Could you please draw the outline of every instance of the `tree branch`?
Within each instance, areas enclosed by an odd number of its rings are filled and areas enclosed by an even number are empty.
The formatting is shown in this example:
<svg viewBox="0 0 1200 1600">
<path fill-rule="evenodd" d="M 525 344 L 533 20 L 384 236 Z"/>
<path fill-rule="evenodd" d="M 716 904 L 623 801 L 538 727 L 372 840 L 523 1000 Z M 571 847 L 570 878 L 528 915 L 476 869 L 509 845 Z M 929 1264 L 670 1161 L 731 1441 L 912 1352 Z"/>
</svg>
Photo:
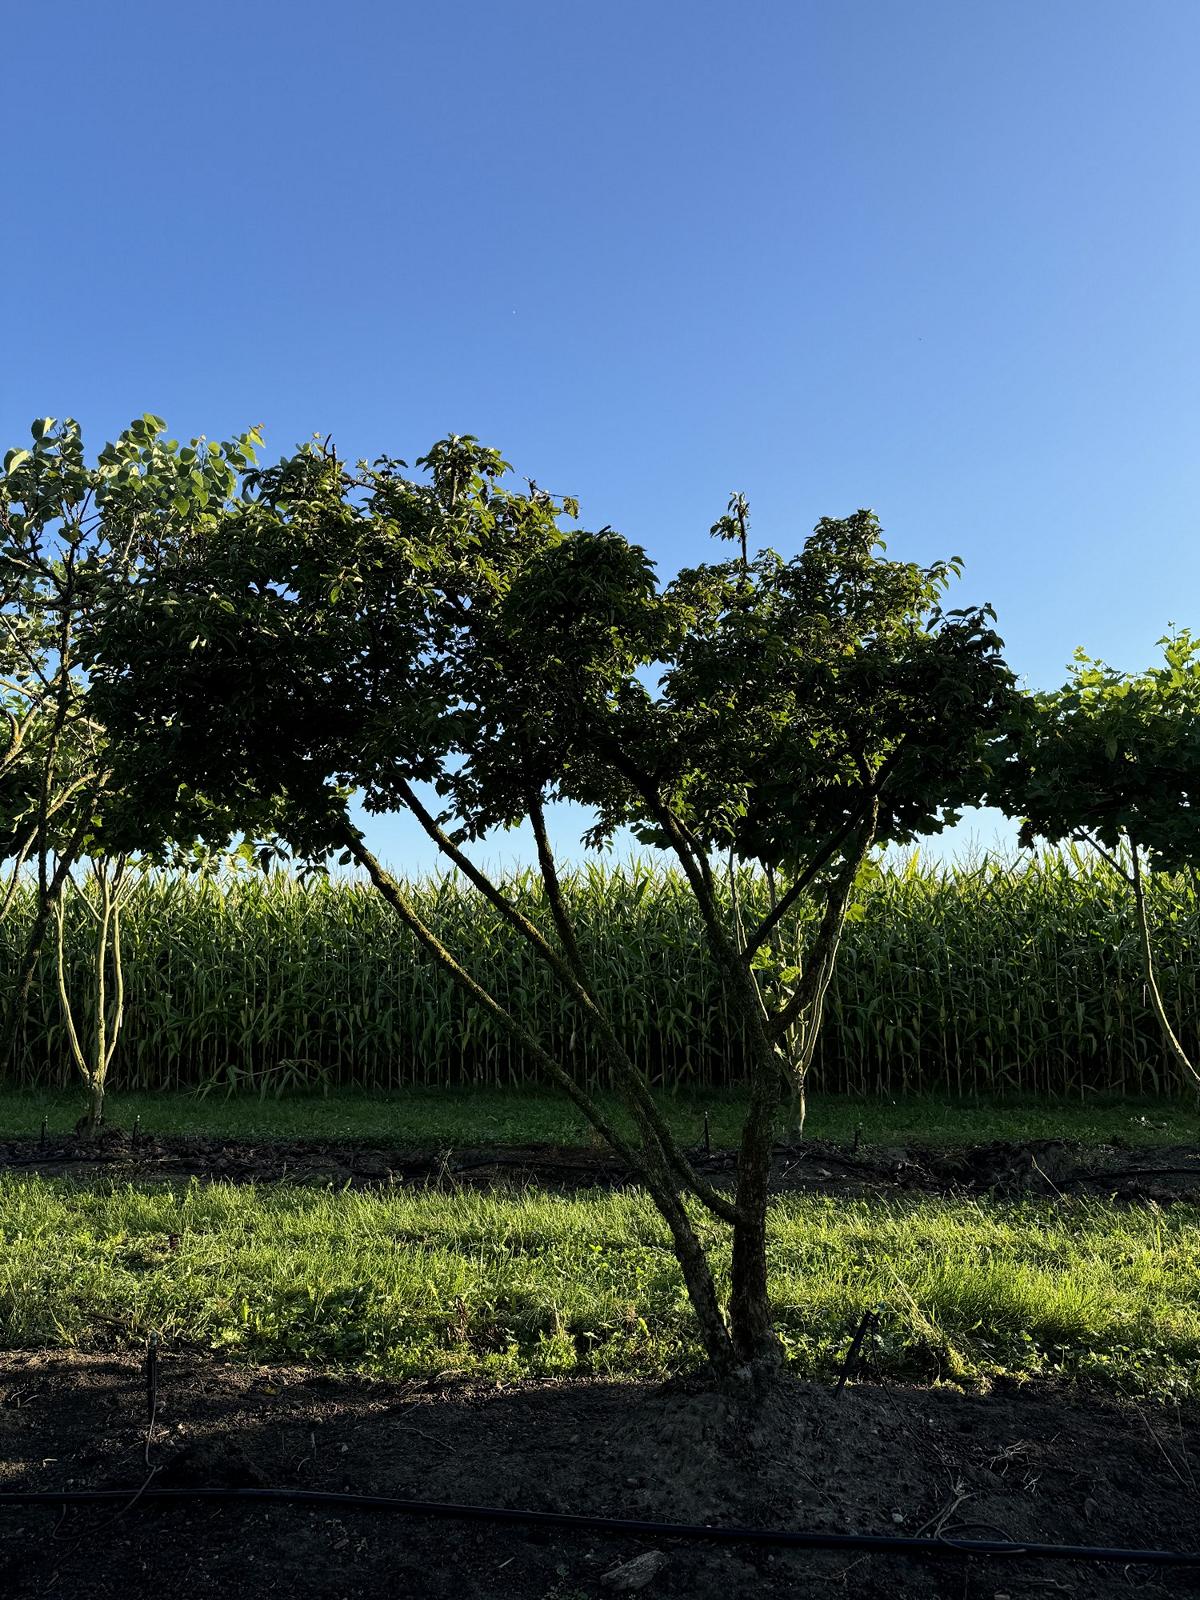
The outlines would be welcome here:
<svg viewBox="0 0 1200 1600">
<path fill-rule="evenodd" d="M 706 1256 L 683 1205 L 661 1172 L 623 1138 L 589 1094 L 493 996 L 472 978 L 420 918 L 395 879 L 390 876 L 364 844 L 361 834 L 347 822 L 341 842 L 367 872 L 374 886 L 429 955 L 448 972 L 465 994 L 496 1020 L 528 1051 L 530 1057 L 552 1081 L 557 1083 L 650 1194 L 668 1226 L 710 1358 L 719 1368 L 731 1364 L 732 1350 L 729 1333 L 721 1313 Z"/>
<path fill-rule="evenodd" d="M 1170 1023 L 1157 982 L 1154 965 L 1148 913 L 1140 863 L 1139 847 L 1130 835 L 1130 845 L 1133 868 L 1132 877 L 1143 955 L 1145 975 L 1153 1009 L 1161 1030 L 1168 1054 L 1196 1086 L 1200 1088 L 1200 1074 L 1188 1056 Z"/>
<path fill-rule="evenodd" d="M 770 1036 L 777 1041 L 782 1038 L 800 1015 L 822 996 L 829 983 L 835 957 L 857 872 L 873 841 L 878 815 L 878 799 L 873 805 L 870 821 L 863 831 L 859 848 L 855 856 L 847 861 L 844 869 L 830 889 L 824 914 L 805 970 L 792 996 L 770 1023 Z"/>
<path fill-rule="evenodd" d="M 542 871 L 555 923 L 564 942 L 565 958 L 555 949 L 541 932 L 451 839 L 405 780 L 401 781 L 398 790 L 428 836 L 549 966 L 599 1032 L 612 1064 L 642 1113 L 642 1119 L 656 1124 L 655 1139 L 667 1164 L 705 1206 L 723 1221 L 732 1222 L 736 1208 L 726 1197 L 698 1177 L 677 1146 L 613 1028 L 597 1004 L 587 982 L 546 839 L 545 848 L 551 876 L 547 879 L 544 861 Z"/>
<path fill-rule="evenodd" d="M 864 793 L 861 801 L 844 823 L 829 838 L 755 931 L 746 947 L 745 958 L 748 962 L 755 952 L 765 941 L 850 836 L 873 812 L 877 820 L 880 797 L 905 747 L 903 737 L 887 755 L 872 780 L 863 758 L 859 757 L 858 762 L 864 783 Z M 872 826 L 872 837 L 878 820 Z"/>
<path fill-rule="evenodd" d="M 716 1216 L 732 1225 L 738 1216 L 736 1206 L 712 1186 L 702 1181 L 680 1148 L 643 1079 L 607 1018 L 594 998 L 594 989 L 580 952 L 563 894 L 545 823 L 544 810 L 539 796 L 530 794 L 527 806 L 537 845 L 540 866 L 550 908 L 570 966 L 578 986 L 577 998 L 586 997 L 586 1011 L 600 1033 L 610 1064 L 626 1092 L 632 1110 L 642 1132 L 644 1142 L 652 1140 L 676 1177 Z"/>
<path fill-rule="evenodd" d="M 800 875 L 778 899 L 767 916 L 763 918 L 747 940 L 742 953 L 743 959 L 748 965 L 756 952 L 767 940 L 833 857 L 841 846 L 861 824 L 867 807 L 863 806 L 828 838 Z"/>
</svg>

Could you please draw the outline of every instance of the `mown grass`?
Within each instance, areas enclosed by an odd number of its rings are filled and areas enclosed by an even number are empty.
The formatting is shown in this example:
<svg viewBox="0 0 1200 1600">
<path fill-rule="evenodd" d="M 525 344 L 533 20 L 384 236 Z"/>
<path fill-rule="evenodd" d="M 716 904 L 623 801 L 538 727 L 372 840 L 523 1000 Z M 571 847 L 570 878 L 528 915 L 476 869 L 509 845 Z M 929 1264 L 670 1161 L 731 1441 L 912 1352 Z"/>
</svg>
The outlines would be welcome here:
<svg viewBox="0 0 1200 1600">
<path fill-rule="evenodd" d="M 388 1097 L 349 1091 L 276 1097 L 138 1093 L 112 1095 L 107 1113 L 110 1126 L 130 1129 L 136 1116 L 145 1132 L 268 1139 L 299 1138 L 440 1148 L 527 1143 L 585 1147 L 593 1141 L 589 1126 L 562 1095 L 550 1091 L 469 1089 L 401 1090 Z M 811 1137 L 849 1143 L 860 1128 L 862 1141 L 876 1145 L 919 1143 L 943 1146 L 1050 1137 L 1104 1144 L 1115 1138 L 1142 1145 L 1200 1142 L 1200 1113 L 1172 1101 L 1103 1099 L 1083 1106 L 1031 1098 L 994 1102 L 913 1096 L 899 1101 L 821 1096 L 813 1095 L 806 1128 Z M 700 1144 L 707 1111 L 713 1144 L 735 1146 L 744 1109 L 744 1098 L 732 1092 L 661 1094 L 657 1099 L 677 1137 L 688 1147 Z M 44 1119 L 51 1134 L 70 1130 L 82 1111 L 82 1093 L 70 1091 L 0 1090 L 0 1137 L 38 1134 Z M 619 1104 L 602 1096 L 617 1121 L 622 1120 Z"/>
<path fill-rule="evenodd" d="M 503 1378 L 552 1373 L 659 1375 L 684 1370 L 698 1360 L 682 1285 L 660 1221 L 637 1194 L 362 1192 L 208 1184 L 129 1186 L 7 1176 L 0 1180 L 0 1345 L 6 1347 L 133 1348 L 155 1330 L 171 1347 L 199 1347 L 261 1359 L 341 1364 L 393 1376 L 469 1373 Z M 882 1306 L 881 1327 L 868 1354 L 877 1375 L 978 1383 L 1001 1376 L 1078 1378 L 1139 1394 L 1200 1393 L 1200 1219 L 1194 1207 L 1121 1209 L 1102 1203 L 988 1203 L 928 1197 L 882 1202 L 789 1195 L 772 1208 L 772 1253 L 779 1322 L 797 1371 L 830 1377 L 863 1310 Z"/>
</svg>

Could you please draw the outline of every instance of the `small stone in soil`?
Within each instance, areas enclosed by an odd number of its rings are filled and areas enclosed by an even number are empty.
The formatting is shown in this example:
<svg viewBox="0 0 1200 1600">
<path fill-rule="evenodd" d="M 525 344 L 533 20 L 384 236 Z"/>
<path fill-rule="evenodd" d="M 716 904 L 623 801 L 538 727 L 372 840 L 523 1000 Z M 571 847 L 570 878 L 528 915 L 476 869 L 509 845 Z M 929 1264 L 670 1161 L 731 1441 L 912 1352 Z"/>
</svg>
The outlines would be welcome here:
<svg viewBox="0 0 1200 1600">
<path fill-rule="evenodd" d="M 667 1563 L 667 1556 L 659 1551 L 650 1551 L 609 1571 L 601 1577 L 600 1582 L 603 1587 L 618 1593 L 634 1592 L 646 1587 Z"/>
</svg>

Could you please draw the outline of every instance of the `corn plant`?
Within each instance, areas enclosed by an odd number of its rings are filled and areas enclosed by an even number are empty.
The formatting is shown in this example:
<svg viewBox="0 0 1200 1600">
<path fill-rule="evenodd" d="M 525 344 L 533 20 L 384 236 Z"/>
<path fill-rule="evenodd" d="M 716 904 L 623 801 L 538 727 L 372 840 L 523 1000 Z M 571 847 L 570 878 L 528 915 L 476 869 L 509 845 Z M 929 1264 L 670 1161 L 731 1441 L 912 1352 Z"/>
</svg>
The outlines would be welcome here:
<svg viewBox="0 0 1200 1600">
<path fill-rule="evenodd" d="M 1068 848 L 1012 862 L 952 868 L 909 856 L 859 888 L 860 919 L 848 925 L 810 1075 L 821 1091 L 893 1098 L 930 1092 L 992 1097 L 1037 1094 L 1060 1098 L 1175 1092 L 1142 974 L 1133 901 L 1123 880 L 1092 852 Z M 343 1085 L 382 1094 L 413 1086 L 519 1087 L 537 1082 L 536 1067 L 491 1019 L 474 1017 L 438 969 L 423 961 L 365 885 L 343 877 L 307 880 L 274 873 L 183 877 L 160 872 L 131 883 L 121 912 L 127 1018 L 112 1083 L 124 1088 L 273 1093 Z M 686 886 L 672 870 L 638 859 L 609 868 L 592 864 L 564 874 L 564 891 L 598 987 L 646 1081 L 668 1089 L 735 1089 L 743 1080 L 744 1043 L 706 954 Z M 408 881 L 409 895 L 441 938 L 464 952 L 506 1002 L 528 1004 L 555 1049 L 565 1051 L 571 1034 L 569 1010 L 535 964 L 504 938 L 494 913 L 460 877 Z M 1200 904 L 1192 874 L 1153 874 L 1145 885 L 1158 940 L 1157 979 L 1189 1050 L 1200 1046 Z M 41 961 L 10 1078 L 26 1084 L 67 1084 L 76 1072 L 58 1001 L 52 954 Z M 87 913 L 71 899 L 65 903 L 64 959 L 71 992 L 85 991 L 93 949 Z M 0 962 L 18 956 L 34 901 L 27 879 L 18 889 L 8 926 L 0 922 Z M 526 873 L 506 885 L 531 920 L 544 925 L 548 915 L 536 881 Z M 607 1088 L 604 1066 L 590 1037 L 576 1037 L 576 1062 L 590 1084 Z M 762 914 L 770 903 L 765 879 L 745 872 L 738 880 L 745 913 Z M 798 914 L 784 928 L 793 948 L 804 943 L 809 920 Z"/>
</svg>

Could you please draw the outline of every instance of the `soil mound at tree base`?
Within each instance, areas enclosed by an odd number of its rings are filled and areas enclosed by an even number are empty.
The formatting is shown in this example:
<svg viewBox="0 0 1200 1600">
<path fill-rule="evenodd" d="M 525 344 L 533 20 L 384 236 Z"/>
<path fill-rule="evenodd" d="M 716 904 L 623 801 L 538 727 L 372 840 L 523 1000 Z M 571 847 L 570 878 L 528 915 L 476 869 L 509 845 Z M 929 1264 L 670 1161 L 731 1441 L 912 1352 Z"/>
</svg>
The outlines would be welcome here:
<svg viewBox="0 0 1200 1600">
<path fill-rule="evenodd" d="M 574 1380 L 505 1386 L 383 1383 L 300 1368 L 249 1367 L 166 1353 L 160 1361 L 158 1414 L 149 1456 L 162 1486 L 257 1485 L 336 1490 L 617 1517 L 817 1530 L 1200 1550 L 1200 1410 L 1120 1404 L 1034 1387 L 969 1397 L 947 1390 L 851 1386 L 841 1394 L 784 1378 L 759 1397 L 717 1394 L 683 1381 L 659 1387 Z M 0 1589 L 15 1597 L 89 1594 L 91 1600 L 285 1595 L 580 1600 L 609 1593 L 603 1575 L 655 1547 L 652 1541 L 544 1529 L 449 1522 L 336 1509 L 197 1505 L 128 1509 L 0 1508 Z M 668 1542 L 646 1595 L 694 1600 L 813 1595 L 984 1600 L 1061 1594 L 1088 1597 L 1196 1594 L 1200 1570 L 1105 1567 L 1080 1563 L 793 1552 Z M 140 1359 L 28 1353 L 0 1360 L 0 1483 L 6 1490 L 140 1486 L 145 1479 L 146 1385 Z"/>
</svg>

